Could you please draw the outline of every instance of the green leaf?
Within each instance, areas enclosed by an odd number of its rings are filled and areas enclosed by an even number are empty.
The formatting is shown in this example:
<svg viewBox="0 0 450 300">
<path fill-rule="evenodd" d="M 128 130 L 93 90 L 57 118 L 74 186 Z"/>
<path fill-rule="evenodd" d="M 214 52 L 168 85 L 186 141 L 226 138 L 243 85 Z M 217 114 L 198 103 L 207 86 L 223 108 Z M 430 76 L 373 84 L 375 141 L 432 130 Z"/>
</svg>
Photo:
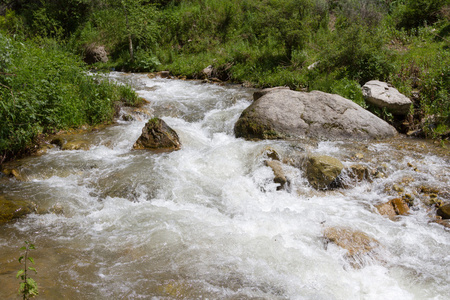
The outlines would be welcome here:
<svg viewBox="0 0 450 300">
<path fill-rule="evenodd" d="M 24 269 L 22 269 L 18 271 L 16 277 L 16 278 L 20 278 L 18 277 L 24 273 Z"/>
<path fill-rule="evenodd" d="M 35 249 L 35 248 L 34 244 L 29 244 L 29 249 Z"/>
<path fill-rule="evenodd" d="M 32 263 L 34 264 L 34 259 L 32 257 L 28 257 L 28 260 Z"/>
<path fill-rule="evenodd" d="M 21 256 L 18 260 L 20 264 L 21 262 L 24 257 L 25 256 Z"/>
<path fill-rule="evenodd" d="M 36 273 L 37 273 L 36 269 L 33 267 L 28 267 L 28 269 L 35 272 Z"/>
</svg>

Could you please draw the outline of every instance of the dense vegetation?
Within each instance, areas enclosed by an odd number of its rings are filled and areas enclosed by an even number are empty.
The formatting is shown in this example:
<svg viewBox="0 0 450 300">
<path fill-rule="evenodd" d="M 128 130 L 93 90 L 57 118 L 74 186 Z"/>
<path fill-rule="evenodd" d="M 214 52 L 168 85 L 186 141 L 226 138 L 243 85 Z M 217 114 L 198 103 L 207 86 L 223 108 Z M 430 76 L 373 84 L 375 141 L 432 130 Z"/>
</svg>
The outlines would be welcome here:
<svg viewBox="0 0 450 300">
<path fill-rule="evenodd" d="M 286 85 L 299 90 L 320 90 L 339 94 L 365 106 L 360 87 L 368 80 L 377 79 L 387 81 L 415 101 L 407 120 L 398 120 L 387 112 L 369 108 L 389 121 L 402 124 L 405 131 L 415 131 L 423 136 L 448 140 L 450 128 L 450 0 L 228 0 L 185 0 L 7 0 L 0 8 L 0 28 L 2 32 L 0 47 L 0 91 L 3 103 L 1 124 L 2 142 L 0 151 L 20 145 L 31 136 L 48 128 L 57 128 L 105 121 L 112 112 L 110 106 L 95 108 L 85 104 L 102 105 L 104 99 L 114 102 L 106 86 L 95 84 L 81 75 L 83 67 L 76 55 L 84 58 L 94 47 L 103 46 L 108 53 L 109 62 L 95 64 L 96 68 L 142 71 L 170 70 L 172 74 L 192 78 L 204 78 L 203 69 L 211 64 L 213 77 L 260 87 Z M 68 110 L 72 111 L 77 106 L 76 113 L 63 117 Z M 56 112 L 62 119 L 55 120 L 51 112 Z M 67 101 L 69 109 L 58 105 Z M 37 95 L 50 95 L 45 101 Z"/>
</svg>

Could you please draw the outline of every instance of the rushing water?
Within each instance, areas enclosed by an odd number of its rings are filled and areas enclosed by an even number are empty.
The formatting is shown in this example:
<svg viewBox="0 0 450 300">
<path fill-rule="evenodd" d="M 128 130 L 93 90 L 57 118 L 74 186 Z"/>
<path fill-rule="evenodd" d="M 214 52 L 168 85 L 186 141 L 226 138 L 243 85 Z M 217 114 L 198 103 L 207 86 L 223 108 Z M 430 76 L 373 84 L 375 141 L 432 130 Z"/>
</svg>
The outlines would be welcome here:
<svg viewBox="0 0 450 300">
<path fill-rule="evenodd" d="M 55 149 L 40 157 L 31 157 L 17 162 L 27 180 L 19 181 L 13 178 L 0 178 L 0 192 L 9 196 L 32 200 L 38 205 L 40 213 L 0 226 L 0 299 L 15 299 L 19 282 L 14 276 L 20 266 L 17 260 L 24 240 L 33 241 L 37 249 L 32 251 L 39 274 L 31 276 L 39 283 L 41 299 L 446 299 L 450 293 L 450 232 L 440 225 L 430 222 L 432 212 L 417 200 L 411 213 L 394 221 L 377 213 L 374 206 L 394 198 L 393 184 L 401 185 L 404 191 L 418 197 L 419 186 L 430 185 L 441 190 L 440 200 L 449 201 L 450 164 L 449 153 L 422 142 L 403 139 L 366 143 L 350 141 L 324 142 L 245 141 L 234 137 L 233 127 L 240 114 L 250 103 L 252 91 L 234 86 L 223 86 L 157 78 L 150 79 L 145 75 L 114 73 L 110 77 L 133 84 L 140 95 L 149 101 L 145 108 L 150 113 L 132 121 L 122 121 L 87 137 L 93 144 L 90 150 L 62 151 Z M 319 153 L 337 157 L 347 166 L 357 161 L 372 168 L 382 167 L 386 176 L 333 191 L 317 192 L 309 186 L 301 169 L 284 163 L 283 168 L 291 183 L 287 190 L 277 190 L 272 170 L 264 164 L 268 149 L 273 149 L 286 161 L 297 161 L 296 153 Z M 180 151 L 156 154 L 131 149 L 150 114 L 163 118 L 180 136 L 182 147 Z M 358 267 L 351 265 L 344 249 L 332 244 L 324 245 L 324 227 L 340 226 L 363 232 L 380 243 L 380 247 L 373 253 L 362 256 Z"/>
</svg>

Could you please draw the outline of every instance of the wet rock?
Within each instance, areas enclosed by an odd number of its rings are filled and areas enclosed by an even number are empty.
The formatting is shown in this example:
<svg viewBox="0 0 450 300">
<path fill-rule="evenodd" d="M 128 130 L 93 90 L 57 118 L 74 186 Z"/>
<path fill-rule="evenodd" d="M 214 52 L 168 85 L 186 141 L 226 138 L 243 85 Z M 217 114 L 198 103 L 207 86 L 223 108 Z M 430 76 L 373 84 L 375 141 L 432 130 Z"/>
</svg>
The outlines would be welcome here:
<svg viewBox="0 0 450 300">
<path fill-rule="evenodd" d="M 338 178 L 342 171 L 344 167 L 342 163 L 337 159 L 329 156 L 323 155 L 310 155 L 307 160 L 306 167 L 306 174 L 308 181 L 314 188 L 319 190 L 326 189 L 334 187 L 333 184 L 337 183 Z"/>
<path fill-rule="evenodd" d="M 26 177 L 22 175 L 20 171 L 19 170 L 14 168 L 10 169 L 11 168 L 6 168 L 2 170 L 2 172 L 3 174 L 9 177 L 12 177 L 16 179 L 17 180 L 22 181 L 26 181 Z"/>
<path fill-rule="evenodd" d="M 43 144 L 39 146 L 39 147 L 34 154 L 34 155 L 38 155 L 37 156 L 45 154 L 50 150 L 56 147 L 55 146 L 54 144 Z"/>
<path fill-rule="evenodd" d="M 350 167 L 343 169 L 342 173 L 340 177 L 340 185 L 344 188 L 349 188 L 354 186 L 358 183 L 364 181 L 372 182 L 371 181 L 371 174 L 370 170 L 366 166 L 358 164 L 354 165 L 351 165 Z"/>
<path fill-rule="evenodd" d="M 366 180 L 370 180 L 370 174 L 369 170 L 367 166 L 361 165 L 357 164 L 359 165 L 352 165 L 348 168 L 348 172 L 347 173 L 351 179 L 356 180 L 354 181 L 360 182 Z"/>
<path fill-rule="evenodd" d="M 66 141 L 61 148 L 61 150 L 89 150 L 90 147 L 87 141 L 81 140 L 73 140 L 69 141 Z"/>
<path fill-rule="evenodd" d="M 265 157 L 269 159 L 274 160 L 280 161 L 280 157 L 276 150 L 275 150 L 270 147 L 266 147 L 268 148 L 265 148 L 262 154 Z"/>
<path fill-rule="evenodd" d="M 92 143 L 85 139 L 85 133 L 89 132 L 88 131 L 84 131 L 86 132 L 76 133 L 72 134 L 72 133 L 63 134 L 55 137 L 51 140 L 51 144 L 58 146 L 62 150 L 89 150 L 91 145 L 90 144 Z"/>
<path fill-rule="evenodd" d="M 162 78 L 170 78 L 170 71 L 161 71 L 157 74 Z"/>
<path fill-rule="evenodd" d="M 7 199 L 3 196 L 0 196 L 0 224 L 8 222 L 14 219 L 22 217 L 26 215 L 35 211 L 37 207 L 31 202 L 23 200 L 13 200 Z"/>
<path fill-rule="evenodd" d="M 387 216 L 391 219 L 395 219 L 397 216 L 401 215 L 405 215 L 409 213 L 409 207 L 405 200 L 402 198 L 395 198 L 385 203 L 381 204 L 375 206 L 380 214 L 383 215 Z"/>
<path fill-rule="evenodd" d="M 134 119 L 134 117 L 130 114 L 126 114 L 122 115 L 122 120 L 125 121 L 133 121 Z"/>
<path fill-rule="evenodd" d="M 445 219 L 443 220 L 435 220 L 434 222 L 443 226 L 447 228 L 450 228 L 450 219 Z"/>
<path fill-rule="evenodd" d="M 399 115 L 405 115 L 409 113 L 410 107 L 412 103 L 410 99 L 404 95 L 400 93 L 396 88 L 390 87 L 387 83 L 376 80 L 373 80 L 368 82 L 362 87 L 363 95 L 366 101 L 378 107 L 387 109 L 391 113 Z"/>
<path fill-rule="evenodd" d="M 141 135 L 138 139 L 133 146 L 133 149 L 145 149 L 157 151 L 168 152 L 178 150 L 182 147 L 178 136 L 176 132 L 171 128 L 161 119 L 157 118 L 153 118 L 147 122 L 142 131 Z"/>
<path fill-rule="evenodd" d="M 248 139 L 301 139 L 307 137 L 333 140 L 349 138 L 364 139 L 384 138 L 396 135 L 396 130 L 390 125 L 353 102 L 338 95 L 324 93 L 319 91 L 308 92 L 298 92 L 285 89 L 275 89 L 265 94 L 251 104 L 248 108 L 244 110 L 234 127 L 236 137 L 242 137 Z"/>
<path fill-rule="evenodd" d="M 286 183 L 288 183 L 288 180 L 287 180 L 283 170 L 281 162 L 280 162 L 276 160 L 265 160 L 265 165 L 269 167 L 273 170 L 275 176 L 274 178 L 274 182 L 279 184 L 281 185 L 277 187 L 277 190 L 280 190 L 284 188 Z"/>
<path fill-rule="evenodd" d="M 438 208 L 437 212 L 436 212 L 438 216 L 442 217 L 442 219 L 450 219 L 450 204 L 446 204 Z"/>
<path fill-rule="evenodd" d="M 355 259 L 359 256 L 366 254 L 370 252 L 379 246 L 379 242 L 375 239 L 370 237 L 363 232 L 339 227 L 329 227 L 324 230 L 324 236 L 327 242 L 331 242 L 348 251 L 348 258 Z"/>
</svg>

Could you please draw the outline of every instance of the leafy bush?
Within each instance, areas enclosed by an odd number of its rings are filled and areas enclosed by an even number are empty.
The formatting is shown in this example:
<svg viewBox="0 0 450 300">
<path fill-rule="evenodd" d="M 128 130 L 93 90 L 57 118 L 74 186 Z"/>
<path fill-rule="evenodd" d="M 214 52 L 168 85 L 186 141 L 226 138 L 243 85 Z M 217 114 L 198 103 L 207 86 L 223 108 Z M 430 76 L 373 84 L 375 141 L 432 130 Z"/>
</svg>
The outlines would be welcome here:
<svg viewBox="0 0 450 300">
<path fill-rule="evenodd" d="M 130 96 L 129 88 L 114 85 L 103 79 L 90 76 L 86 73 L 83 63 L 75 56 L 63 51 L 56 47 L 37 46 L 31 42 L 19 42 L 8 38 L 0 33 L 0 156 L 5 158 L 23 150 L 31 145 L 34 139 L 38 134 L 51 132 L 56 130 L 79 126 L 86 124 L 93 125 L 111 121 L 115 113 L 115 103 L 121 101 L 122 96 Z M 136 97 L 131 101 L 138 101 Z"/>
<path fill-rule="evenodd" d="M 416 27 L 434 23 L 438 20 L 440 10 L 445 4 L 449 4 L 449 0 L 407 0 L 399 2 L 404 2 L 398 6 L 395 14 L 398 20 L 398 26 L 403 28 L 410 29 Z"/>
</svg>

